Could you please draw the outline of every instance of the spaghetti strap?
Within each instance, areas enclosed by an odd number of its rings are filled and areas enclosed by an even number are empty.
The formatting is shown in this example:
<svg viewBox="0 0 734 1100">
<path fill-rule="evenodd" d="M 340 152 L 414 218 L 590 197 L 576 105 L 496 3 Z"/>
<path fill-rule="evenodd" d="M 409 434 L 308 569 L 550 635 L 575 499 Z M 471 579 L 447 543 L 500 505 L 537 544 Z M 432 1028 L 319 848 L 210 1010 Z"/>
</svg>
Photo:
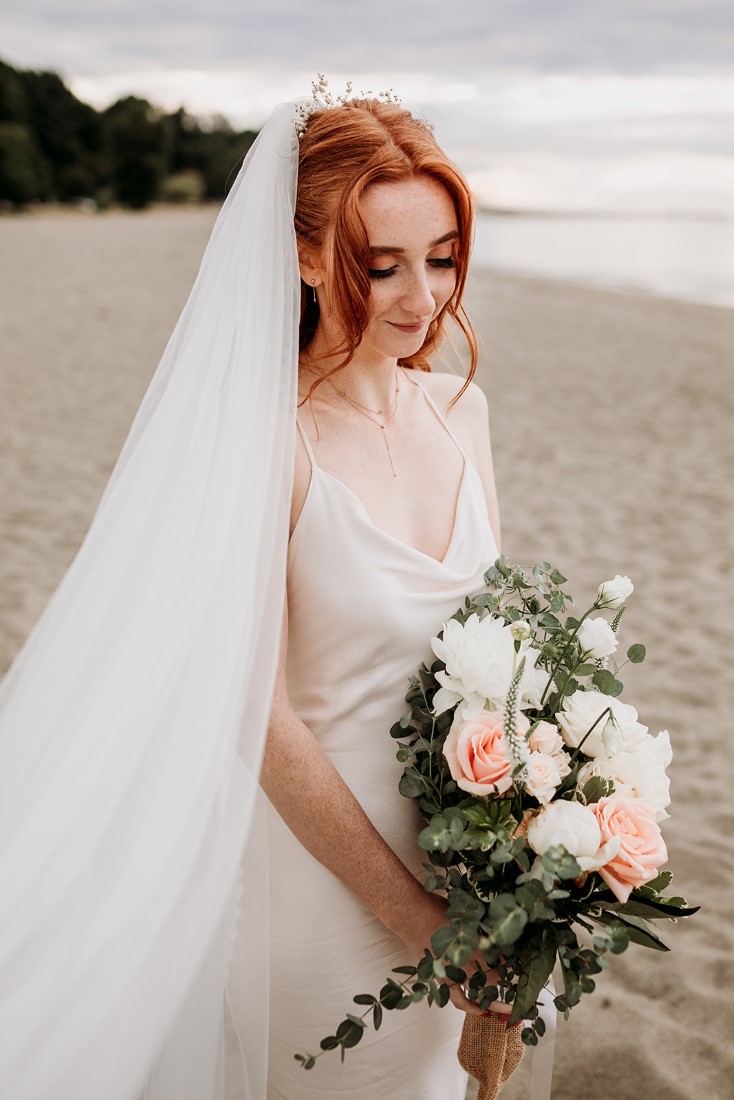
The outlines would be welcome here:
<svg viewBox="0 0 734 1100">
<path fill-rule="evenodd" d="M 449 426 L 446 420 L 424 386 L 411 376 L 416 373 L 413 369 L 407 369 L 401 366 L 402 373 L 409 381 L 420 389 L 427 402 L 465 460 L 467 457 L 466 453 L 459 440 Z"/>
<path fill-rule="evenodd" d="M 312 469 L 316 468 L 317 465 L 314 454 L 306 433 L 297 415 L 296 417 L 296 423 L 302 439 L 310 461 Z"/>
</svg>

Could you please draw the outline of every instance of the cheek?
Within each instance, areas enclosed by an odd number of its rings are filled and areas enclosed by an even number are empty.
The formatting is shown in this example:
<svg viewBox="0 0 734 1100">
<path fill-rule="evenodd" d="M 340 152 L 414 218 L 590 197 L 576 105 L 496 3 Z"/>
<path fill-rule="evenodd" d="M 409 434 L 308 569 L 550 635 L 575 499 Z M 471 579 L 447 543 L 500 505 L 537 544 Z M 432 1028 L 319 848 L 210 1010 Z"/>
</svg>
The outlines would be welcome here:
<svg viewBox="0 0 734 1100">
<path fill-rule="evenodd" d="M 397 280 L 392 280 L 388 279 L 381 282 L 372 282 L 370 296 L 368 303 L 368 316 L 370 322 L 384 313 L 388 311 L 399 297 L 399 291 L 396 286 Z M 392 281 L 394 285 L 391 288 L 388 284 Z"/>
<path fill-rule="evenodd" d="M 457 274 L 455 269 L 449 269 L 441 273 L 434 286 L 434 298 L 443 306 L 451 297 L 455 290 L 457 282 Z"/>
</svg>

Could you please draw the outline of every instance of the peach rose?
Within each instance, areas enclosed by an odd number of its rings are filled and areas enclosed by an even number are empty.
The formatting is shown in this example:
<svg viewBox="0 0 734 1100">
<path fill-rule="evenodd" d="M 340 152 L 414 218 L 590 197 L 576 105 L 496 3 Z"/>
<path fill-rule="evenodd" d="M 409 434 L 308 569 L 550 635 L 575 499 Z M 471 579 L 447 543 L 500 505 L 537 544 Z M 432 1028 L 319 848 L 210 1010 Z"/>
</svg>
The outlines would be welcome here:
<svg viewBox="0 0 734 1100">
<path fill-rule="evenodd" d="M 502 725 L 504 717 L 501 711 L 482 711 L 467 721 L 455 721 L 443 747 L 443 751 L 453 778 L 461 789 L 473 794 L 485 796 L 505 793 L 512 785 L 512 766 L 507 752 Z M 530 726 L 524 715 L 520 715 L 518 721 L 518 731 L 524 733 Z"/>
<path fill-rule="evenodd" d="M 606 797 L 588 807 L 596 816 L 603 843 L 619 837 L 620 844 L 616 854 L 597 871 L 601 876 L 620 902 L 626 902 L 634 888 L 641 886 L 655 878 L 659 869 L 667 860 L 667 850 L 653 810 L 644 800 Z"/>
</svg>

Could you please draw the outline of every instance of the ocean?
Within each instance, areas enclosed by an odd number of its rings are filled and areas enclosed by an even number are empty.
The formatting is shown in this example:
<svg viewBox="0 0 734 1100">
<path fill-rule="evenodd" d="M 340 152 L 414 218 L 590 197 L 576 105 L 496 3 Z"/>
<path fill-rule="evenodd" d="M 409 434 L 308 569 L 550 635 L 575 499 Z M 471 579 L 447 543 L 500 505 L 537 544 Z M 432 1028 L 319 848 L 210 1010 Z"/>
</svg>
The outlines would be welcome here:
<svg viewBox="0 0 734 1100">
<path fill-rule="evenodd" d="M 473 261 L 481 266 L 522 274 L 530 274 L 609 289 L 626 290 L 734 308 L 734 218 L 665 216 L 503 215 L 482 211 L 478 213 Z"/>
</svg>

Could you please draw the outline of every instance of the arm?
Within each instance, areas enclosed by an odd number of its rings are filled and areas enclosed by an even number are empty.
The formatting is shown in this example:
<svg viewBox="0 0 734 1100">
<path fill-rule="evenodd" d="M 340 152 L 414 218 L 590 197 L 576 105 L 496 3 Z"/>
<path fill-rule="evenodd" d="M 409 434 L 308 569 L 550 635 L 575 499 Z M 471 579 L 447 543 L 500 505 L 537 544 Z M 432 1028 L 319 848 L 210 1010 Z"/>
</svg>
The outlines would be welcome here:
<svg viewBox="0 0 734 1100">
<path fill-rule="evenodd" d="M 445 922 L 446 901 L 435 894 L 427 894 L 377 831 L 313 735 L 293 711 L 288 698 L 285 674 L 285 656 L 287 649 L 287 611 L 284 620 L 280 662 L 261 776 L 261 786 L 289 828 L 308 851 L 361 899 L 387 927 L 404 941 L 416 959 L 420 956 L 437 928 Z M 472 1013 L 480 1012 L 477 1006 L 465 998 L 459 987 L 452 987 L 451 1000 L 456 1006 Z"/>
<path fill-rule="evenodd" d="M 261 776 L 261 786 L 289 828 L 313 856 L 359 896 L 387 927 L 420 954 L 443 919 L 444 903 L 434 895 L 428 895 L 376 830 L 352 793 L 311 732 L 293 711 L 288 698 L 285 677 L 287 629 L 287 611 L 284 620 L 280 662 Z"/>
</svg>

